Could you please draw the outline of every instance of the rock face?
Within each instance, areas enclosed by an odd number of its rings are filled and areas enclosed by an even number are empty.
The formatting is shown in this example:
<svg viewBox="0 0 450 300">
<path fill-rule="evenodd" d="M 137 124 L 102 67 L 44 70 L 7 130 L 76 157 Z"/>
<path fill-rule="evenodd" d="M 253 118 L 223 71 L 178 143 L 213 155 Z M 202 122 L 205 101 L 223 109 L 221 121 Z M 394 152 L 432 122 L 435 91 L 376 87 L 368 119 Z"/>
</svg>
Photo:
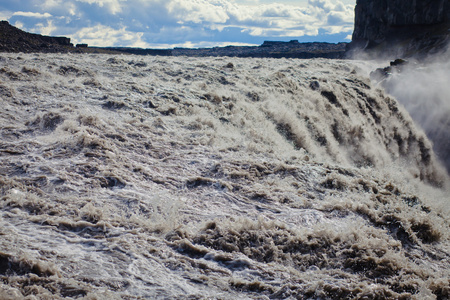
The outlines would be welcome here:
<svg viewBox="0 0 450 300">
<path fill-rule="evenodd" d="M 375 52 L 387 52 L 389 54 L 411 56 L 428 54 L 442 50 L 449 41 L 450 19 L 450 1 L 445 0 L 357 0 L 355 11 L 355 25 L 352 42 L 350 48 L 353 49 L 379 50 Z"/>
<path fill-rule="evenodd" d="M 23 52 L 27 53 L 32 52 L 68 52 L 73 46 L 70 42 L 70 38 L 64 37 L 54 37 L 28 33 L 17 28 L 11 25 L 6 21 L 0 21 L 0 52 Z"/>
</svg>

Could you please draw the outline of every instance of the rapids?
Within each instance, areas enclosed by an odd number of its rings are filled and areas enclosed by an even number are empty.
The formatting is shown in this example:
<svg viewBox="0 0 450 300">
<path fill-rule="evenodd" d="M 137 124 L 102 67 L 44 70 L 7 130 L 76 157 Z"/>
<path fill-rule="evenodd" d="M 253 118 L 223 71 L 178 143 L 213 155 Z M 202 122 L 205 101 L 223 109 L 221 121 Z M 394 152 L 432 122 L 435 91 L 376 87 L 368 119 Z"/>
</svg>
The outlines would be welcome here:
<svg viewBox="0 0 450 300">
<path fill-rule="evenodd" d="M 0 61 L 0 299 L 175 299 L 354 299 L 446 299 L 450 291 L 449 180 L 427 137 L 397 100 L 372 84 L 360 66 L 365 63 L 340 60 L 325 60 L 159 57 L 56 54 L 1 54 Z"/>
</svg>

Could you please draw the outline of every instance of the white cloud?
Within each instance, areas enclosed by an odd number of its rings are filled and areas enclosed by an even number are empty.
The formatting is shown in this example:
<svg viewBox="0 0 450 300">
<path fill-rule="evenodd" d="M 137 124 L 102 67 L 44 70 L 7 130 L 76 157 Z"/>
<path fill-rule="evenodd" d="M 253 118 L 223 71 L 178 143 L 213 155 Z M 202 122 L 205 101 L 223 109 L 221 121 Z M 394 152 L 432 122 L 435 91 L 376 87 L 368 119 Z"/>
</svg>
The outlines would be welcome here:
<svg viewBox="0 0 450 300">
<path fill-rule="evenodd" d="M 107 7 L 110 13 L 114 15 L 118 13 L 122 12 L 122 5 L 119 3 L 123 1 L 126 5 L 127 0 L 77 0 L 75 1 L 87 3 L 93 5 L 97 5 L 100 7 Z"/>
<path fill-rule="evenodd" d="M 68 11 L 71 16 L 75 16 L 77 14 L 77 10 L 75 5 L 71 3 L 70 4 L 68 8 Z"/>
<path fill-rule="evenodd" d="M 227 41 L 216 43 L 218 42 L 213 42 L 203 41 L 199 42 L 185 41 L 187 42 L 172 44 L 149 44 L 148 46 L 149 48 L 160 49 L 165 49 L 178 47 L 181 48 L 210 48 L 215 47 L 236 46 L 258 46 L 259 44 L 244 43 L 234 42 L 233 41 L 227 42 Z"/>
<path fill-rule="evenodd" d="M 9 11 L 0 11 L 0 20 L 8 20 L 13 16 L 13 12 Z"/>
<path fill-rule="evenodd" d="M 252 6 L 245 6 L 239 7 L 239 16 L 234 18 L 233 11 L 229 12 L 231 17 L 237 21 L 237 26 L 242 26 L 244 32 L 248 32 L 252 36 L 274 37 L 279 36 L 291 37 L 309 35 L 317 35 L 320 28 L 331 34 L 335 34 L 352 30 L 353 24 L 353 7 L 350 5 L 344 5 L 341 1 L 319 0 L 310 0 L 308 7 L 301 7 L 277 3 L 273 3 L 256 7 Z"/>
<path fill-rule="evenodd" d="M 55 27 L 52 20 L 47 20 L 47 24 L 45 25 L 42 23 L 38 23 L 35 28 L 31 29 L 32 32 L 38 33 L 44 35 L 52 35 L 57 29 L 56 25 Z"/>
<path fill-rule="evenodd" d="M 4 15 L 8 19 L 21 22 L 26 30 L 35 29 L 59 35 L 65 35 L 77 41 L 93 45 L 116 46 L 154 45 L 158 43 L 165 44 L 183 44 L 187 41 L 197 44 L 202 42 L 219 44 L 224 41 L 249 42 L 247 43 L 261 42 L 260 36 L 268 39 L 299 38 L 303 36 L 316 36 L 320 33 L 348 35 L 352 32 L 354 15 L 354 5 L 349 5 L 347 0 L 282 0 L 278 1 L 260 0 L 40 0 L 43 4 L 36 7 L 36 0 L 18 0 L 8 4 L 7 10 L 1 8 L 5 5 L 0 4 L 0 16 Z M 53 22 L 44 25 L 42 17 Z M 30 12 L 23 12 L 20 7 L 28 7 Z M 6 11 L 17 11 L 11 15 Z M 16 10 L 12 9 L 15 4 Z"/>
<path fill-rule="evenodd" d="M 227 13 L 226 8 L 221 2 L 215 3 L 215 1 L 197 0 L 172 0 L 167 3 L 167 7 L 169 14 L 176 18 L 182 22 L 190 22 L 199 23 L 203 22 L 218 23 L 225 23 L 229 18 Z"/>
<path fill-rule="evenodd" d="M 333 1 L 327 0 L 309 0 L 308 2 L 309 6 L 318 8 L 322 9 L 326 12 L 329 12 L 333 10 L 335 5 L 333 5 Z"/>
<path fill-rule="evenodd" d="M 16 12 L 14 12 L 12 16 L 21 16 L 25 17 L 40 18 L 48 18 L 52 17 L 52 15 L 48 13 L 29 12 L 18 11 Z"/>
<path fill-rule="evenodd" d="M 43 2 L 43 7 L 48 8 L 52 8 L 60 6 L 62 4 L 62 0 L 45 0 L 44 4 Z"/>
<path fill-rule="evenodd" d="M 327 24 L 331 26 L 335 25 L 339 25 L 348 24 L 352 22 L 352 20 L 351 16 L 350 16 L 344 12 L 342 12 L 336 11 L 338 12 L 333 11 L 328 14 L 327 20 Z"/>
<path fill-rule="evenodd" d="M 148 43 L 142 40 L 143 32 L 133 32 L 127 31 L 126 27 L 117 30 L 108 26 L 100 25 L 96 26 L 83 28 L 76 32 L 72 37 L 73 43 L 85 43 L 91 46 L 102 46 L 106 47 L 120 45 L 126 45 L 130 47 L 138 47 L 143 48 L 150 47 Z"/>
<path fill-rule="evenodd" d="M 24 24 L 22 22 L 18 21 L 17 20 L 14 24 L 14 26 L 20 29 L 24 29 Z"/>
<path fill-rule="evenodd" d="M 311 30 L 290 30 L 273 28 L 269 28 L 253 27 L 254 28 L 249 28 L 243 29 L 243 32 L 248 32 L 250 35 L 254 36 L 271 37 L 275 36 L 292 37 L 297 37 L 307 35 L 314 35 L 318 33 L 316 29 L 314 28 L 309 29 Z"/>
</svg>

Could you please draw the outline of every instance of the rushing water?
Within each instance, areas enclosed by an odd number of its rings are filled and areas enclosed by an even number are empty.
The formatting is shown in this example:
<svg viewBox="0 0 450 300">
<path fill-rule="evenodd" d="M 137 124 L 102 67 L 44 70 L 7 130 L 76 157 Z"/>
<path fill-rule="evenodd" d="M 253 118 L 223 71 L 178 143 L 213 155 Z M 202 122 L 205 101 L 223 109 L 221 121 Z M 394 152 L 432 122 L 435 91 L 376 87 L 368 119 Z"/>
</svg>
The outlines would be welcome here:
<svg viewBox="0 0 450 300">
<path fill-rule="evenodd" d="M 417 124 L 423 129 L 433 144 L 433 148 L 450 173 L 450 86 L 448 83 L 450 80 L 450 47 L 447 53 L 425 64 L 417 63 L 411 63 L 402 67 L 398 70 L 394 70 L 393 74 L 380 83 L 388 92 L 395 96 L 398 101 L 402 104 L 412 117 Z"/>
<path fill-rule="evenodd" d="M 321 59 L 309 60 L 113 56 L 100 55 L 2 54 L 0 58 L 0 280 L 0 299 L 58 299 L 66 297 L 90 299 L 200 299 L 204 298 L 223 299 L 386 299 L 444 299 L 449 296 L 450 261 L 448 176 L 436 157 L 424 132 L 416 128 L 410 116 L 396 100 L 373 86 L 353 62 Z"/>
</svg>

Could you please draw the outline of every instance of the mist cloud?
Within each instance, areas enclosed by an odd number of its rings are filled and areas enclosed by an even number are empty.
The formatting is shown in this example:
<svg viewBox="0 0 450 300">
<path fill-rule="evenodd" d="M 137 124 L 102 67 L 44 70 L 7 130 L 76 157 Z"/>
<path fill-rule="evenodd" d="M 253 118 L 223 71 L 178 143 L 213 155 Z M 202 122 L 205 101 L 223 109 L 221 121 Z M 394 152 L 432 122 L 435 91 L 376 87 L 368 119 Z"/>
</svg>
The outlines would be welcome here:
<svg viewBox="0 0 450 300">
<path fill-rule="evenodd" d="M 399 73 L 394 73 L 392 77 L 388 78 L 383 84 L 387 91 L 394 96 L 405 108 L 409 113 L 413 119 L 425 132 L 433 144 L 434 150 L 450 173 L 450 100 L 449 102 L 450 88 L 450 50 L 443 54 L 428 59 L 427 63 L 411 63 Z"/>
</svg>

